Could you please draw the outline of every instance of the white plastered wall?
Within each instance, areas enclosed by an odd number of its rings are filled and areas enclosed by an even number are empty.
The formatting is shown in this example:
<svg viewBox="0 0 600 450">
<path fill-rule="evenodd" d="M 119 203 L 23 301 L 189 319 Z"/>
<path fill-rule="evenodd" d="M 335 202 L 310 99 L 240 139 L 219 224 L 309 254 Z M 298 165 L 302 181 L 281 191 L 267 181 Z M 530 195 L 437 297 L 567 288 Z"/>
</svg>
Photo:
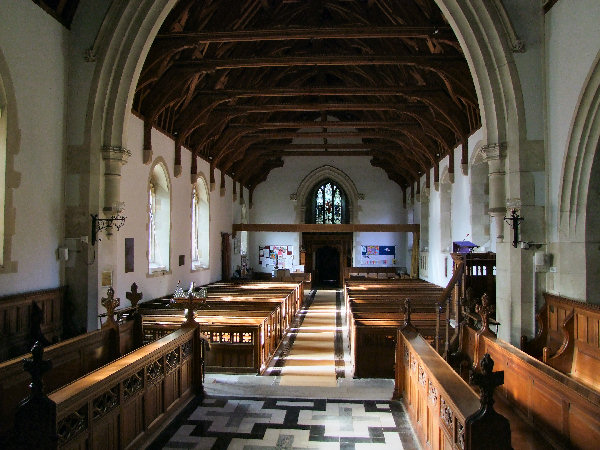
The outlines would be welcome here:
<svg viewBox="0 0 600 450">
<path fill-rule="evenodd" d="M 442 195 L 441 189 L 443 184 L 449 185 L 452 208 L 450 214 L 452 218 L 450 231 L 451 241 L 470 240 L 473 233 L 471 210 L 472 206 L 470 201 L 472 188 L 471 181 L 471 167 L 465 176 L 460 170 L 461 149 L 457 148 L 453 153 L 455 168 L 454 183 L 448 183 L 447 171 L 450 155 L 443 159 L 440 163 L 440 190 L 434 189 L 433 176 L 433 169 L 431 169 L 432 185 L 427 197 L 422 187 L 421 201 L 411 207 L 415 215 L 419 215 L 423 220 L 427 220 L 424 229 L 428 234 L 427 238 L 423 237 L 428 244 L 428 271 L 419 273 L 421 278 L 441 286 L 446 286 L 452 275 L 452 260 L 447 249 L 442 247 L 442 221 L 440 216 Z M 468 139 L 469 160 L 471 160 L 483 133 L 481 128 Z M 490 242 L 474 242 L 482 247 L 477 251 L 494 251 Z M 423 187 L 425 184 L 425 175 L 420 180 Z M 428 208 L 425 214 L 420 210 L 424 206 Z M 483 220 L 489 220 L 488 212 Z"/>
<path fill-rule="evenodd" d="M 100 271 L 112 271 L 115 295 L 121 298 L 121 305 L 128 305 L 125 295 L 133 282 L 137 283 L 144 296 L 144 301 L 172 293 L 179 280 L 185 289 L 193 280 L 197 286 L 221 279 L 221 232 L 231 233 L 231 229 L 234 213 L 238 216 L 241 207 L 238 202 L 233 202 L 231 178 L 226 177 L 226 192 L 222 197 L 218 188 L 209 193 L 210 207 L 210 265 L 209 269 L 191 270 L 191 206 L 192 186 L 190 173 L 191 167 L 191 152 L 182 147 L 182 173 L 178 178 L 174 178 L 174 143 L 172 139 L 155 129 L 152 130 L 152 160 L 162 158 L 166 163 L 171 185 L 171 233 L 170 270 L 163 274 L 148 275 L 148 241 L 147 184 L 151 166 L 142 164 L 143 134 L 143 123 L 137 116 L 129 115 L 127 147 L 132 153 L 122 170 L 121 183 L 121 200 L 125 202 L 124 216 L 127 216 L 125 226 L 110 239 L 116 241 L 116 254 L 114 259 L 109 251 L 103 260 L 102 246 L 104 242 L 99 242 Z M 134 238 L 134 272 L 125 273 L 125 253 L 124 242 L 125 238 Z M 198 173 L 208 181 L 209 165 L 206 161 L 198 158 Z M 185 263 L 179 267 L 179 255 L 184 255 Z M 220 181 L 220 171 L 215 172 L 216 179 Z M 100 291 L 102 296 L 106 294 L 106 287 Z M 99 311 L 105 310 L 99 305 Z"/>
<path fill-rule="evenodd" d="M 545 50 L 546 56 L 544 65 L 546 81 L 545 91 L 547 108 L 546 133 L 547 138 L 546 153 L 546 176 L 548 188 L 547 223 L 549 247 L 548 252 L 551 256 L 551 264 L 557 268 L 557 272 L 546 274 L 546 289 L 551 292 L 568 297 L 581 300 L 587 300 L 586 288 L 585 257 L 586 252 L 584 227 L 585 213 L 577 219 L 578 223 L 571 228 L 569 224 L 568 212 L 561 226 L 559 216 L 567 206 L 567 201 L 562 206 L 559 201 L 563 184 L 565 161 L 570 136 L 581 97 L 595 60 L 600 52 L 600 4 L 595 0 L 563 0 L 555 5 L 545 17 Z"/>
<path fill-rule="evenodd" d="M 373 167 L 368 157 L 329 158 L 323 157 L 306 158 L 302 157 L 286 157 L 284 167 L 272 170 L 266 181 L 260 184 L 253 193 L 253 207 L 250 211 L 250 223 L 297 223 L 297 209 L 302 199 L 291 200 L 289 195 L 295 193 L 304 177 L 317 168 L 327 165 L 332 166 L 344 172 L 354 183 L 359 193 L 364 194 L 365 199 L 357 201 L 356 223 L 383 224 L 408 223 L 407 214 L 402 205 L 402 189 L 389 179 L 383 170 Z M 364 233 L 354 233 L 353 252 L 353 265 L 360 265 L 361 245 L 396 245 L 397 266 L 410 268 L 410 260 L 405 260 L 407 241 L 406 233 Z M 264 271 L 258 264 L 258 247 L 266 245 L 294 245 L 294 263 L 299 265 L 299 233 L 249 233 L 249 264 L 255 271 Z"/>
<path fill-rule="evenodd" d="M 3 2 L 1 9 L 0 44 L 0 58 L 7 73 L 2 74 L 8 96 L 14 96 L 15 104 L 9 105 L 8 114 L 14 114 L 8 118 L 7 161 L 6 181 L 7 185 L 6 232 L 10 241 L 10 253 L 5 254 L 5 265 L 0 270 L 0 295 L 56 287 L 62 284 L 62 261 L 57 260 L 56 249 L 63 244 L 63 153 L 65 145 L 65 103 L 67 82 L 66 51 L 68 44 L 68 31 L 33 2 Z"/>
</svg>

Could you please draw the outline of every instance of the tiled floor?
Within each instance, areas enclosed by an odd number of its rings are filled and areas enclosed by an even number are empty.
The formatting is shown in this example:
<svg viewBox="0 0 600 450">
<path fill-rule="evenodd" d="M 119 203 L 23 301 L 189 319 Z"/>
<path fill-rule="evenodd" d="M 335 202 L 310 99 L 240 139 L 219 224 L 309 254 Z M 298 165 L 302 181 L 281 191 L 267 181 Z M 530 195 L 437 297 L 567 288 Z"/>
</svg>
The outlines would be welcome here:
<svg viewBox="0 0 600 450">
<path fill-rule="evenodd" d="M 178 448 L 197 449 L 378 449 L 418 449 L 414 436 L 401 405 L 397 402 L 370 400 L 272 398 L 238 398 L 210 397 L 202 401 L 194 401 L 163 432 L 149 448 L 154 449 L 174 449 Z"/>
<path fill-rule="evenodd" d="M 205 381 L 206 399 L 194 399 L 160 434 L 148 448 L 157 449 L 287 449 L 419 449 L 414 434 L 401 404 L 390 401 L 395 383 L 389 379 L 352 379 L 348 352 L 346 324 L 342 322 L 344 315 L 338 294 L 337 308 L 329 308 L 335 317 L 335 369 L 334 383 L 317 383 L 313 386 L 304 386 L 300 383 L 282 384 L 287 356 L 297 354 L 293 352 L 295 336 L 290 339 L 291 344 L 274 362 L 270 376 L 207 374 Z"/>
</svg>

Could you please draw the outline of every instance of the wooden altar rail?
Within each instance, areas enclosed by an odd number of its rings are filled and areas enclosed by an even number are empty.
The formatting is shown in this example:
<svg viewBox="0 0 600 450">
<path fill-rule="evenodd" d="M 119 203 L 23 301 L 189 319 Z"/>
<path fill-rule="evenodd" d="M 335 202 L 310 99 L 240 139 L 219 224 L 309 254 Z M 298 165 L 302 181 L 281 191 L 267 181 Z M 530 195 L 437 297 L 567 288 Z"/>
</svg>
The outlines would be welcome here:
<svg viewBox="0 0 600 450">
<path fill-rule="evenodd" d="M 414 430 L 422 447 L 435 450 L 442 449 L 454 449 L 459 450 L 511 448 L 499 445 L 503 439 L 510 442 L 510 429 L 507 434 L 493 426 L 487 425 L 478 431 L 489 438 L 487 442 L 471 442 L 472 415 L 480 409 L 480 398 L 471 388 L 411 326 L 397 331 L 396 372 L 394 398 L 402 399 Z"/>
<path fill-rule="evenodd" d="M 197 327 L 186 325 L 172 334 L 132 352 L 54 392 L 48 396 L 54 411 L 46 417 L 40 418 L 39 423 L 17 423 L 17 430 L 31 428 L 26 438 L 36 438 L 36 434 L 47 425 L 56 433 L 56 441 L 43 448 L 87 449 L 94 448 L 138 448 L 144 444 L 146 438 L 174 414 L 193 394 L 202 394 L 202 373 L 203 343 Z"/>
<path fill-rule="evenodd" d="M 0 297 L 0 361 L 28 352 L 36 337 L 31 337 L 31 328 L 37 326 L 48 341 L 56 341 L 61 337 L 63 328 L 63 320 L 62 316 L 65 288 L 60 286 L 58 288 L 22 293 Z M 37 318 L 39 324 L 35 323 L 36 319 L 35 315 L 32 323 L 33 302 L 41 309 L 41 316 Z"/>
<path fill-rule="evenodd" d="M 45 386 L 47 391 L 55 390 L 88 373 L 141 345 L 135 341 L 135 324 L 132 320 L 118 326 L 119 338 L 117 338 L 115 329 L 103 329 L 84 334 L 49 346 L 45 348 L 45 356 L 53 361 L 53 370 L 45 376 Z M 30 377 L 23 370 L 22 358 L 32 357 L 29 353 L 16 358 L 0 363 L 0 437 L 6 436 L 12 427 L 14 415 L 18 404 L 27 394 Z"/>
<path fill-rule="evenodd" d="M 492 333 L 486 332 L 477 339 L 477 332 L 468 326 L 462 326 L 462 352 L 471 361 L 484 353 L 489 353 L 496 362 L 498 367 L 503 367 L 505 371 L 505 384 L 499 391 L 499 397 L 505 401 L 510 409 L 516 410 L 525 421 L 537 429 L 542 430 L 545 436 L 555 448 L 597 449 L 600 441 L 600 392 L 598 383 L 592 387 L 556 370 L 513 346 L 496 338 Z"/>
</svg>

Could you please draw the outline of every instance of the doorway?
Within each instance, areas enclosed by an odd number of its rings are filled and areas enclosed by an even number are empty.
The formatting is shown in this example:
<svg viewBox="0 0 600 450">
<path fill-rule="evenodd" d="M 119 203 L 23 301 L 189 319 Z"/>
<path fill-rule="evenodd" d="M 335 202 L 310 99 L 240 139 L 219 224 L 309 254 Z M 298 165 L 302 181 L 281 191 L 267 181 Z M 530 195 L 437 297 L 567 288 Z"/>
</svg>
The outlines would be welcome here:
<svg viewBox="0 0 600 450">
<path fill-rule="evenodd" d="M 305 251 L 306 256 L 305 263 L 305 271 L 311 271 L 312 285 L 313 289 L 318 287 L 325 288 L 340 288 L 343 284 L 344 268 L 351 266 L 352 256 L 352 244 L 353 238 L 352 233 L 310 233 L 306 232 L 302 234 L 302 240 L 301 244 Z"/>
<path fill-rule="evenodd" d="M 340 286 L 340 254 L 339 250 L 331 246 L 323 246 L 316 251 L 315 272 L 317 282 L 319 287 L 324 288 L 335 288 Z"/>
</svg>

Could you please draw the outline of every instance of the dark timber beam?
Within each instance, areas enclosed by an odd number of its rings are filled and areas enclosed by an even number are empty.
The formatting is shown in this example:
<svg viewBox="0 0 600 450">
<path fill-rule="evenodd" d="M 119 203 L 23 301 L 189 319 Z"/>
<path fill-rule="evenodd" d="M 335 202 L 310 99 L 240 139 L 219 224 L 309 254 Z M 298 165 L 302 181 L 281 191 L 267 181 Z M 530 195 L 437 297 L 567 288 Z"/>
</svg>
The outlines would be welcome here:
<svg viewBox="0 0 600 450">
<path fill-rule="evenodd" d="M 395 121 L 391 122 L 381 121 L 367 121 L 363 122 L 359 121 L 323 121 L 319 122 L 311 121 L 296 121 L 292 122 L 268 122 L 246 123 L 230 123 L 229 128 L 251 128 L 267 130 L 286 129 L 309 129 L 314 128 L 337 129 L 341 128 L 358 129 L 380 128 L 393 129 L 409 126 L 420 126 L 418 122 L 414 121 Z"/>
<path fill-rule="evenodd" d="M 466 69 L 467 65 L 462 55 L 442 55 L 438 54 L 432 55 L 405 55 L 400 54 L 396 55 L 390 54 L 386 55 L 362 55 L 340 56 L 336 55 L 269 57 L 243 58 L 207 59 L 180 61 L 176 65 L 186 69 L 193 68 L 201 72 L 212 72 L 216 70 L 250 68 L 281 67 L 310 66 L 353 66 L 399 65 L 418 66 L 444 72 L 444 69 L 457 67 Z"/>
<path fill-rule="evenodd" d="M 232 234 L 235 235 L 238 231 L 261 232 L 323 232 L 327 233 L 344 232 L 409 232 L 420 233 L 420 224 L 243 224 L 239 223 L 232 225 Z"/>
<path fill-rule="evenodd" d="M 424 26 L 426 27 L 394 26 L 392 27 L 346 27 L 324 28 L 300 28 L 253 30 L 220 31 L 210 32 L 190 32 L 168 33 L 157 35 L 157 40 L 172 40 L 187 41 L 197 43 L 255 42 L 264 41 L 306 40 L 319 39 L 370 39 L 393 38 L 413 38 L 456 39 L 450 27 Z"/>
<path fill-rule="evenodd" d="M 422 86 L 412 86 L 398 87 L 382 86 L 380 87 L 330 87 L 284 88 L 230 89 L 198 90 L 194 91 L 194 95 L 211 96 L 222 96 L 234 98 L 259 97 L 278 97 L 301 96 L 352 96 L 375 95 L 390 95 L 390 96 L 415 94 L 441 91 L 443 88 Z"/>
<path fill-rule="evenodd" d="M 430 110 L 429 106 L 424 104 L 394 103 L 389 102 L 381 103 L 376 102 L 354 103 L 349 102 L 347 103 L 287 103 L 260 105 L 245 105 L 225 107 L 226 106 L 217 107 L 214 112 L 220 114 L 227 114 L 234 116 L 242 114 L 259 113 L 284 112 L 295 112 L 299 111 L 303 112 L 324 111 L 385 111 L 408 112 L 420 112 Z"/>
</svg>

